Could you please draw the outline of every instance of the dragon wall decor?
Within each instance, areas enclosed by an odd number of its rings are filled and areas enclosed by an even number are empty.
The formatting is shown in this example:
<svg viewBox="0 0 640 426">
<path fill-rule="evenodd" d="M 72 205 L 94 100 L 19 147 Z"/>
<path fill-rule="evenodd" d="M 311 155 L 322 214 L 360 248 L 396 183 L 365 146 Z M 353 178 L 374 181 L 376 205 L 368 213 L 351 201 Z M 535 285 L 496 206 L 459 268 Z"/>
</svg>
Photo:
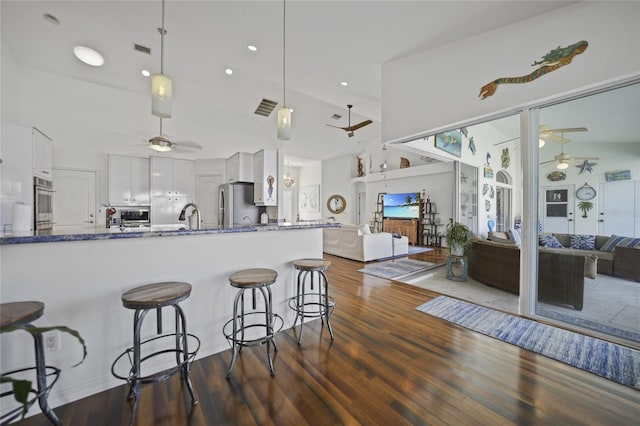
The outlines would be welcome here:
<svg viewBox="0 0 640 426">
<path fill-rule="evenodd" d="M 480 91 L 479 98 L 484 99 L 494 94 L 499 84 L 516 83 L 526 83 L 532 81 L 561 67 L 570 64 L 572 60 L 575 56 L 584 52 L 588 46 L 588 42 L 583 40 L 563 48 L 560 45 L 543 56 L 541 61 L 535 61 L 531 66 L 541 65 L 534 71 L 527 75 L 516 77 L 507 77 L 499 78 L 483 86 Z"/>
</svg>

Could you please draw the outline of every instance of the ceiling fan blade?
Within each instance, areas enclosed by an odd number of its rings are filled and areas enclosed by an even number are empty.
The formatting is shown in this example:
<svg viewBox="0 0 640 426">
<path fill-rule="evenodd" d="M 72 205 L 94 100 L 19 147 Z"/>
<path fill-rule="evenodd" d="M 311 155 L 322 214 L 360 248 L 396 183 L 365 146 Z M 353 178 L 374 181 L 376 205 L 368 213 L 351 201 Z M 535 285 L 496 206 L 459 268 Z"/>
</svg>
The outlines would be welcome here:
<svg viewBox="0 0 640 426">
<path fill-rule="evenodd" d="M 493 146 L 501 145 L 502 144 L 515 140 L 519 139 L 521 137 L 514 137 L 516 138 L 512 138 L 498 143 L 493 144 Z"/>
<path fill-rule="evenodd" d="M 203 149 L 203 146 L 195 142 L 189 141 L 178 141 L 180 142 L 175 142 L 175 144 L 183 148 L 191 149 L 195 149 L 199 150 Z"/>
<path fill-rule="evenodd" d="M 598 160 L 601 158 L 597 157 L 574 157 L 574 159 L 581 160 Z"/>
<path fill-rule="evenodd" d="M 345 131 L 349 131 L 349 128 L 342 127 L 328 124 L 325 125 L 331 127 L 332 127 L 344 130 Z"/>
<path fill-rule="evenodd" d="M 539 165 L 543 165 L 551 163 L 558 160 L 554 159 L 553 160 L 543 161 L 545 162 L 540 162 Z"/>
<path fill-rule="evenodd" d="M 585 132 L 589 130 L 585 127 L 575 127 L 573 128 L 569 128 L 551 129 L 547 130 L 548 132 L 555 133 L 561 133 L 580 132 Z"/>
<path fill-rule="evenodd" d="M 556 135 L 552 133 L 540 133 L 540 138 L 547 141 L 552 141 L 560 143 L 565 143 L 570 142 L 570 139 L 569 139 Z"/>
<path fill-rule="evenodd" d="M 362 122 L 349 127 L 345 130 L 352 132 L 361 128 L 374 122 L 371 120 L 366 120 Z"/>
</svg>

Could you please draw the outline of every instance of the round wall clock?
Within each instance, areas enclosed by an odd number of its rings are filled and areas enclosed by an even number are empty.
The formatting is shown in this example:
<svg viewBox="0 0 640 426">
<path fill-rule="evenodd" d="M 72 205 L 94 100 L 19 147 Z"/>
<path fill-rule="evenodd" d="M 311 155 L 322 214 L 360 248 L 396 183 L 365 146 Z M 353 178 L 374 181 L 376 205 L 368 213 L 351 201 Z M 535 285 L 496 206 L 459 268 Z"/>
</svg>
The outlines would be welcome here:
<svg viewBox="0 0 640 426">
<path fill-rule="evenodd" d="M 592 187 L 586 183 L 576 191 L 576 197 L 581 200 L 590 200 L 596 197 L 596 190 Z"/>
<path fill-rule="evenodd" d="M 346 207 L 346 201 L 344 197 L 338 194 L 334 194 L 329 197 L 327 201 L 327 207 L 331 213 L 338 214 L 342 213 Z"/>
</svg>

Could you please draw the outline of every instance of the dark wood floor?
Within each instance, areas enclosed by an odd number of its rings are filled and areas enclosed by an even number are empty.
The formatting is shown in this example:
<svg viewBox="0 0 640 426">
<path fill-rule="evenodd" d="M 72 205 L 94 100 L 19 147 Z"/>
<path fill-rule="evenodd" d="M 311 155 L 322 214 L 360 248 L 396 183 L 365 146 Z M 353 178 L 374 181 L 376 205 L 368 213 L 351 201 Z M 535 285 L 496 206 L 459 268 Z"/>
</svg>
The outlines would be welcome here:
<svg viewBox="0 0 640 426">
<path fill-rule="evenodd" d="M 362 263 L 325 255 L 333 264 L 328 274 L 332 292 L 337 304 L 332 320 L 335 336 L 333 343 L 319 320 L 306 324 L 301 347 L 296 344 L 297 334 L 288 329 L 277 336 L 278 351 L 275 360 L 276 376 L 271 378 L 266 367 L 264 347 L 244 349 L 229 381 L 224 378 L 231 351 L 203 358 L 193 363 L 192 376 L 200 402 L 190 411 L 188 393 L 182 388 L 178 377 L 143 388 L 137 425 L 228 425 L 277 424 L 313 425 L 492 424 L 569 424 L 610 425 L 637 424 L 640 417 L 640 392 L 550 359 L 451 324 L 415 310 L 417 306 L 438 295 L 427 290 L 358 273 Z M 128 423 L 130 410 L 124 385 L 55 409 L 65 425 L 116 425 Z M 447 254 L 436 251 L 410 256 L 430 261 L 441 259 Z M 39 414 L 23 421 L 24 425 L 48 424 Z"/>
</svg>

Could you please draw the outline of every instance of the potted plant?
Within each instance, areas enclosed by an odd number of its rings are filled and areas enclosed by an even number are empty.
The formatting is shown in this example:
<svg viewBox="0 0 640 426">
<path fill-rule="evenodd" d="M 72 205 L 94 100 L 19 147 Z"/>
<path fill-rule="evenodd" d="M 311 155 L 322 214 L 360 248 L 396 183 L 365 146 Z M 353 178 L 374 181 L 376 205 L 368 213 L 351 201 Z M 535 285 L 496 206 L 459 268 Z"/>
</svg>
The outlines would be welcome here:
<svg viewBox="0 0 640 426">
<path fill-rule="evenodd" d="M 445 236 L 452 255 L 459 256 L 463 256 L 466 249 L 469 246 L 472 236 L 471 232 L 467 226 L 458 222 L 450 222 L 446 227 Z"/>
</svg>

